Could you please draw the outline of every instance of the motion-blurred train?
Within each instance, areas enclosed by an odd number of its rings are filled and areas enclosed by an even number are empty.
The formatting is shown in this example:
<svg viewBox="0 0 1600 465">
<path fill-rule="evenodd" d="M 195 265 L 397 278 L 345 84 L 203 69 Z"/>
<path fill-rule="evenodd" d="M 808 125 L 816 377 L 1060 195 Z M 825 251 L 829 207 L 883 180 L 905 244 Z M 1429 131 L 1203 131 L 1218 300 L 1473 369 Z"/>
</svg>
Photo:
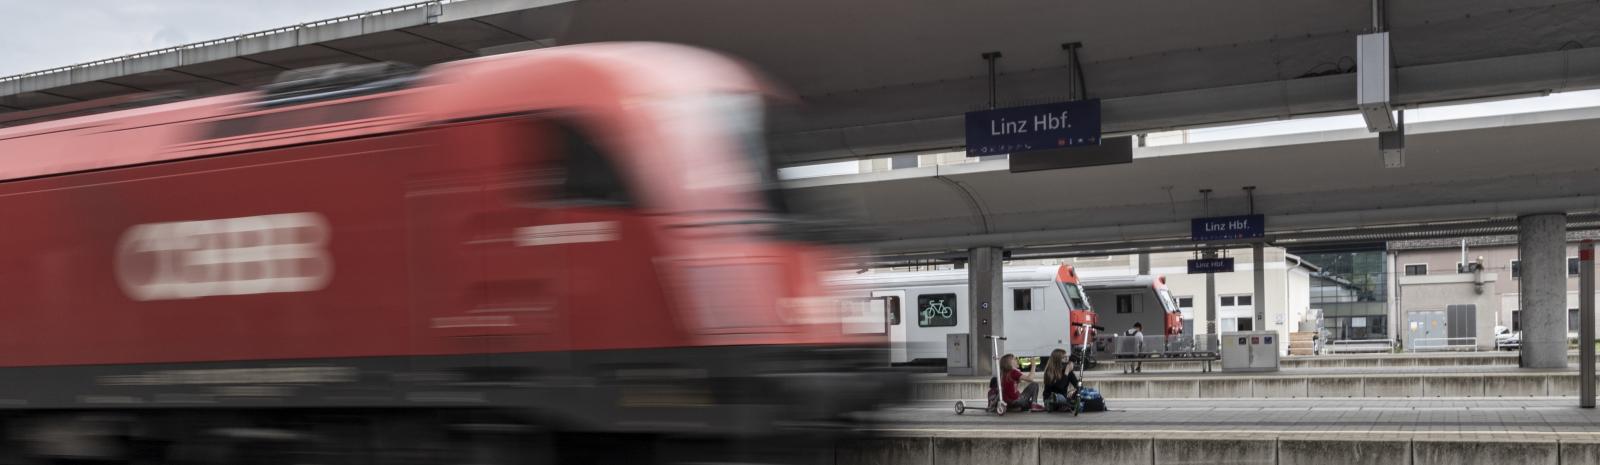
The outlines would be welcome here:
<svg viewBox="0 0 1600 465">
<path fill-rule="evenodd" d="M 775 92 L 740 63 L 703 51 L 664 44 L 623 43 L 570 46 L 448 63 L 421 70 L 386 63 L 293 71 L 257 91 L 75 116 L 61 110 L 9 115 L 0 135 L 0 425 L 7 433 L 0 462 L 8 456 L 145 460 L 157 463 L 321 463 L 305 457 L 370 454 L 377 463 L 511 463 L 530 455 L 564 453 L 554 438 L 575 431 L 605 437 L 744 437 L 837 427 L 842 417 L 903 396 L 903 378 L 858 371 L 882 354 L 885 337 L 846 332 L 818 277 L 836 248 L 809 238 L 806 224 L 786 214 L 761 142 L 763 100 Z M 602 440 L 593 449 L 614 452 L 628 448 Z"/>
<path fill-rule="evenodd" d="M 1072 266 L 1008 266 L 1003 270 L 1004 292 L 997 305 L 1006 339 L 1004 351 L 1027 357 L 1046 356 L 1055 348 L 1083 347 L 1082 323 L 1108 331 L 1091 330 L 1090 353 L 1108 350 L 1103 337 L 1123 331 L 1140 322 L 1148 336 L 1181 333 L 1182 321 L 1172 312 L 1178 308 L 1161 275 L 1080 277 Z M 844 298 L 867 302 L 866 308 L 880 309 L 891 344 L 891 363 L 901 364 L 947 358 L 946 335 L 968 333 L 968 270 L 944 270 L 832 275 L 827 282 Z"/>
</svg>

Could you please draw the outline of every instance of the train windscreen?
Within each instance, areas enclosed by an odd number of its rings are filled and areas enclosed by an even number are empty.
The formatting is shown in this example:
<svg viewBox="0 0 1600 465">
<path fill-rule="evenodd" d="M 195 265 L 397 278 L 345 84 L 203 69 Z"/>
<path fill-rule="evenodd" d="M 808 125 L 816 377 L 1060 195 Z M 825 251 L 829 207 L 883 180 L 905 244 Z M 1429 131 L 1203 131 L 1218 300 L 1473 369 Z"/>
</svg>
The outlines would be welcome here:
<svg viewBox="0 0 1600 465">
<path fill-rule="evenodd" d="M 1168 289 L 1164 288 L 1158 288 L 1157 291 L 1160 301 L 1165 311 L 1169 313 L 1177 309 L 1176 302 Z"/>
<path fill-rule="evenodd" d="M 1068 303 L 1071 310 L 1086 310 L 1090 309 L 1088 302 L 1081 288 L 1077 283 L 1059 282 L 1056 283 L 1060 288 Z"/>
</svg>

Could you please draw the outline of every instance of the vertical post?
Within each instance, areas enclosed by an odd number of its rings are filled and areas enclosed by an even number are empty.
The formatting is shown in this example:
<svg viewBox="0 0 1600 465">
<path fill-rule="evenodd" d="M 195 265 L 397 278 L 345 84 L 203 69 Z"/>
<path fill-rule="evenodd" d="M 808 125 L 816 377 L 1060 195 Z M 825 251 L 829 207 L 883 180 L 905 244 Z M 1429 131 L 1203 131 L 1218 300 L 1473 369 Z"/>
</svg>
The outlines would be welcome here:
<svg viewBox="0 0 1600 465">
<path fill-rule="evenodd" d="M 1267 331 L 1265 288 L 1265 250 L 1263 242 L 1254 242 L 1253 247 L 1253 263 L 1254 287 L 1252 300 L 1255 322 L 1253 326 L 1255 331 Z"/>
<path fill-rule="evenodd" d="M 968 276 L 969 286 L 965 312 L 970 330 L 970 359 L 974 375 L 986 378 L 993 376 L 993 359 L 1001 354 L 994 354 L 989 336 L 1004 337 L 1003 310 L 1003 250 L 997 247 L 978 247 L 969 250 Z M 1005 350 L 1002 340 L 1001 351 Z"/>
<path fill-rule="evenodd" d="M 1206 333 L 1211 338 L 1215 339 L 1217 336 L 1217 323 L 1218 303 L 1216 293 L 1215 278 L 1214 273 L 1207 272 L 1206 275 L 1206 314 L 1205 325 Z M 1216 258 L 1216 250 L 1206 250 L 1202 256 L 1207 259 Z"/>
<path fill-rule="evenodd" d="M 1579 253 L 1580 263 L 1580 321 L 1579 335 L 1580 408 L 1596 408 L 1595 343 L 1595 282 L 1594 245 L 1592 241 L 1587 239 L 1581 242 Z"/>
<path fill-rule="evenodd" d="M 1523 330 L 1520 365 L 1526 368 L 1567 368 L 1567 330 L 1566 305 L 1567 275 L 1565 233 L 1566 217 L 1561 213 L 1523 215 L 1518 218 L 1518 249 L 1521 266 L 1520 292 L 1519 296 Z"/>
<path fill-rule="evenodd" d="M 987 62 L 988 72 L 988 109 L 994 109 L 997 107 L 997 73 L 996 64 L 997 60 L 1003 56 L 999 51 L 982 53 L 981 57 Z"/>
</svg>

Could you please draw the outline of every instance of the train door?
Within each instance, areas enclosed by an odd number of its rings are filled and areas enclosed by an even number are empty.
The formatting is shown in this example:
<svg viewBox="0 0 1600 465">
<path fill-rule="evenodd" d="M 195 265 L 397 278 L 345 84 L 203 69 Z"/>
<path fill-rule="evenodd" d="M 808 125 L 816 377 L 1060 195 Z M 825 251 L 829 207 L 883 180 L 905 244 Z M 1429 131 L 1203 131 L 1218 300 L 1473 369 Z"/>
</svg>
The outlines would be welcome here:
<svg viewBox="0 0 1600 465">
<path fill-rule="evenodd" d="M 910 311 L 903 320 L 906 327 L 906 350 L 908 359 L 943 359 L 947 357 L 946 349 L 947 335 L 967 332 L 966 305 L 966 286 L 933 286 L 908 289 L 904 304 Z"/>
<path fill-rule="evenodd" d="M 883 304 L 884 316 L 887 325 L 888 337 L 890 344 L 890 363 L 906 363 L 910 361 L 908 357 L 906 348 L 907 326 L 904 309 L 905 291 L 898 290 L 892 291 L 873 291 L 870 296 L 876 300 L 881 300 Z"/>
<path fill-rule="evenodd" d="M 1049 282 L 1033 282 L 1029 283 L 1011 283 L 1006 286 L 1003 306 L 1005 333 L 1008 338 L 1007 345 L 1010 351 L 1020 356 L 1046 356 L 1054 349 L 1067 347 L 1070 336 L 1070 317 L 1065 300 L 1059 297 L 1052 298 L 1059 290 L 1052 292 Z"/>
</svg>

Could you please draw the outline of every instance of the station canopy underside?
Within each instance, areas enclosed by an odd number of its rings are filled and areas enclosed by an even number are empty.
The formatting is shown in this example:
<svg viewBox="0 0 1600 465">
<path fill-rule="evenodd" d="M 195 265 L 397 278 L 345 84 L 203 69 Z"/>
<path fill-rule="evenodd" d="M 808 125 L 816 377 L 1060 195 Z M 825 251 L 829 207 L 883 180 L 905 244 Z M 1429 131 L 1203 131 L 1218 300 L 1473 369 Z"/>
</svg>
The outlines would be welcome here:
<svg viewBox="0 0 1600 465">
<path fill-rule="evenodd" d="M 1404 168 L 1386 168 L 1373 135 L 1357 129 L 1139 148 L 1132 164 L 1021 173 L 1009 173 L 1007 159 L 795 180 L 786 183 L 805 208 L 858 219 L 878 228 L 883 237 L 866 248 L 887 260 L 954 258 L 973 246 L 1009 247 L 1014 257 L 1085 255 L 1188 249 L 1220 245 L 1190 242 L 1190 218 L 1248 214 L 1251 202 L 1243 187 L 1254 186 L 1254 210 L 1266 216 L 1267 240 L 1277 245 L 1381 242 L 1396 239 L 1514 233 L 1517 215 L 1558 212 L 1571 214 L 1570 229 L 1599 228 L 1594 212 L 1600 212 L 1600 160 L 1592 149 L 1600 143 L 1600 107 L 1421 123 L 1409 127 Z M 1213 189 L 1208 203 L 1199 190 Z"/>
<path fill-rule="evenodd" d="M 1068 95 L 1065 42 L 1079 42 L 1089 96 L 1103 99 L 1104 130 L 1121 133 L 1354 110 L 1355 36 L 1372 28 L 1370 2 L 1311 0 L 1229 0 L 1211 3 L 1134 0 L 1116 2 L 1007 0 L 816 0 L 803 2 L 567 0 L 458 0 L 419 4 L 0 79 L 0 113 L 154 90 L 183 90 L 202 95 L 246 89 L 269 81 L 283 70 L 339 62 L 394 61 L 423 65 L 512 49 L 602 41 L 643 40 L 683 43 L 719 50 L 749 61 L 798 93 L 798 104 L 772 118 L 771 150 L 779 166 L 962 146 L 962 113 L 987 107 L 988 87 L 983 52 L 999 51 L 998 105 L 1002 106 L 1064 100 Z M 1600 43 L 1600 4 L 1587 1 L 1480 0 L 1387 1 L 1387 25 L 1393 36 L 1397 104 L 1407 104 L 1600 87 L 1600 49 L 1586 48 Z"/>
</svg>

